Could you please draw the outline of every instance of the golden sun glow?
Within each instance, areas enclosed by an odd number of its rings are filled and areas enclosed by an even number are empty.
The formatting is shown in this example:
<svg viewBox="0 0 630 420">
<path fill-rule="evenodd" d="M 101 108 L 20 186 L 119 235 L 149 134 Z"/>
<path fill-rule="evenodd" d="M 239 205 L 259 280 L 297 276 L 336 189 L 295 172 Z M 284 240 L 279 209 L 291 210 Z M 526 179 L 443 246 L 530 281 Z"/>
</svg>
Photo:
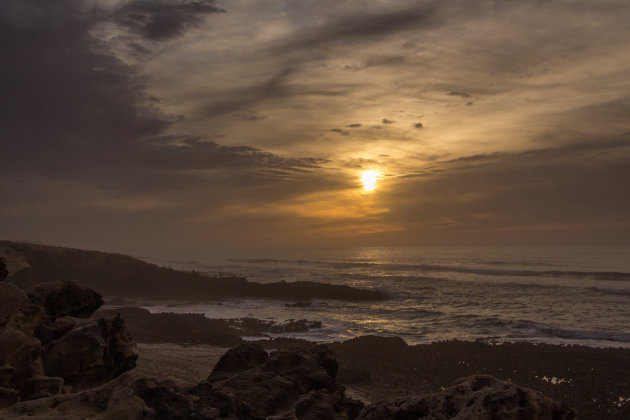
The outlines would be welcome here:
<svg viewBox="0 0 630 420">
<path fill-rule="evenodd" d="M 361 182 L 363 183 L 363 187 L 364 191 L 372 191 L 376 189 L 377 180 L 379 179 L 380 175 L 379 171 L 373 170 L 369 170 L 361 172 Z"/>
</svg>

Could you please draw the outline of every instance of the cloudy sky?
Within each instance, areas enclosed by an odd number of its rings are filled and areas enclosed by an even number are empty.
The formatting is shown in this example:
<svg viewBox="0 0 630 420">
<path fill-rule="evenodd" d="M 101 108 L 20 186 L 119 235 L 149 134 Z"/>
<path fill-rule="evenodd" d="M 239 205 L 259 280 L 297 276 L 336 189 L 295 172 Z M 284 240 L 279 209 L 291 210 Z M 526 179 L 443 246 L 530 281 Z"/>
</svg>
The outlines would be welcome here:
<svg viewBox="0 0 630 420">
<path fill-rule="evenodd" d="M 278 0 L 2 0 L 0 12 L 0 238 L 42 241 L 62 245 L 148 253 L 158 250 L 192 251 L 214 246 L 235 246 L 585 245 L 630 244 L 630 2 L 624 0 L 443 0 L 437 1 Z M 360 175 L 367 170 L 379 171 L 376 190 L 364 191 Z"/>
</svg>

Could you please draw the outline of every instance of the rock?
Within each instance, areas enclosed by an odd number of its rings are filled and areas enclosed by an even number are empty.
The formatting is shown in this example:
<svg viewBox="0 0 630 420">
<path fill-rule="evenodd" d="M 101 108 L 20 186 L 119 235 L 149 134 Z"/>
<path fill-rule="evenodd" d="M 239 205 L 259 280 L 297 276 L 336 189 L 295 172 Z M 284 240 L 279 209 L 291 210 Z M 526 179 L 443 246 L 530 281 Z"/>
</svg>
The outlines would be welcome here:
<svg viewBox="0 0 630 420">
<path fill-rule="evenodd" d="M 54 320 L 55 321 L 48 320 L 39 324 L 35 331 L 35 335 L 41 342 L 46 343 L 59 339 L 77 326 L 77 319 L 69 317 L 61 317 Z"/>
<path fill-rule="evenodd" d="M 290 304 L 289 303 L 285 304 L 285 307 L 301 307 L 299 308 L 311 307 L 312 303 L 309 301 L 305 301 L 303 302 L 297 302 Z"/>
<path fill-rule="evenodd" d="M 333 352 L 327 347 L 323 345 L 317 345 L 307 350 L 308 353 L 316 357 L 317 363 L 322 366 L 331 377 L 335 378 L 339 370 L 339 364 Z"/>
<path fill-rule="evenodd" d="M 371 373 L 369 369 L 358 365 L 353 363 L 346 363 L 340 370 L 339 374 L 337 378 L 340 382 L 346 384 L 365 383 L 369 383 L 371 380 Z"/>
<path fill-rule="evenodd" d="M 207 344 L 225 347 L 235 347 L 244 341 L 239 337 L 240 332 L 236 329 L 231 327 L 225 320 L 217 319 L 209 319 L 202 314 L 182 313 L 151 313 L 147 309 L 136 307 L 124 307 L 113 309 L 99 310 L 92 317 L 97 317 L 121 314 L 136 340 L 143 343 L 161 343 L 165 342 L 183 344 Z"/>
<path fill-rule="evenodd" d="M 11 407 L 0 410 L 0 419 L 33 419 L 82 420 L 88 418 L 92 420 L 109 420 L 114 419 L 137 420 L 143 419 L 164 420 L 169 419 L 210 420 L 219 418 L 219 410 L 207 405 L 197 397 L 183 392 L 170 381 L 160 381 L 142 376 L 132 370 L 103 385 L 78 393 L 70 393 L 36 400 L 19 402 Z M 3 392 L 0 388 L 0 399 Z"/>
<path fill-rule="evenodd" d="M 348 340 L 343 343 L 349 348 L 358 350 L 363 349 L 369 349 L 372 351 L 390 353 L 395 353 L 407 350 L 409 346 L 401 337 L 394 336 L 390 337 L 385 337 L 370 335 L 361 336 Z"/>
<path fill-rule="evenodd" d="M 515 420 L 519 419 L 558 420 L 568 420 L 577 418 L 577 413 L 573 410 L 560 403 L 550 400 L 539 393 L 530 389 L 521 387 L 510 382 L 500 380 L 488 375 L 474 375 L 455 381 L 450 387 L 446 388 L 440 393 L 404 398 L 372 404 L 364 408 L 359 417 L 360 420 L 395 419 L 437 419 L 486 419 Z"/>
<path fill-rule="evenodd" d="M 308 331 L 311 329 L 321 328 L 322 326 L 321 321 L 311 321 L 304 319 L 298 320 L 290 320 L 283 324 L 271 325 L 268 331 L 272 333 L 281 333 L 304 332 Z"/>
<path fill-rule="evenodd" d="M 62 377 L 75 390 L 79 390 L 100 385 L 135 367 L 137 356 L 135 349 L 135 344 L 129 335 L 124 321 L 117 315 L 96 320 L 70 320 L 76 323 L 71 330 L 57 339 L 44 344 L 42 356 L 46 373 L 50 375 Z M 69 324 L 59 328 L 70 328 Z"/>
<path fill-rule="evenodd" d="M 57 281 L 48 283 L 39 284 L 26 289 L 26 293 L 33 303 L 37 304 L 43 307 L 45 312 L 45 316 L 54 319 L 60 317 L 67 316 L 81 318 L 87 318 L 93 314 L 104 302 L 102 296 L 93 290 L 73 281 Z"/>
<path fill-rule="evenodd" d="M 2 282 L 0 286 L 0 407 L 31 399 L 42 398 L 59 394 L 66 379 L 66 390 L 81 389 L 101 384 L 134 367 L 136 358 L 135 345 L 128 335 L 124 321 L 117 316 L 92 320 L 73 318 L 69 316 L 88 316 L 103 302 L 99 294 L 74 282 L 57 282 L 39 286 L 28 290 L 29 295 L 10 283 Z"/>
<path fill-rule="evenodd" d="M 1 282 L 0 285 L 0 328 L 11 322 L 15 323 L 20 313 L 32 312 L 30 308 L 33 304 L 24 292 L 13 284 L 5 282 Z M 39 312 L 41 313 L 42 309 L 40 308 Z"/>
<path fill-rule="evenodd" d="M 8 276 L 8 271 L 6 261 L 2 258 L 0 258 L 0 281 L 5 280 Z"/>
<path fill-rule="evenodd" d="M 23 386 L 25 397 L 24 399 L 32 399 L 43 398 L 55 395 L 59 393 L 64 382 L 62 378 L 58 377 L 51 377 L 40 375 L 34 375 L 24 381 Z"/>
<path fill-rule="evenodd" d="M 20 399 L 24 400 L 57 394 L 60 390 L 63 380 L 59 378 L 50 378 L 45 375 L 41 357 L 41 342 L 32 336 L 34 331 L 41 321 L 43 310 L 41 306 L 33 305 L 24 292 L 10 283 L 2 282 L 0 286 L 0 408 L 14 403 Z"/>
<path fill-rule="evenodd" d="M 319 418 L 342 419 L 354 419 L 364 404 L 346 398 L 342 387 L 337 386 L 334 378 L 338 369 L 338 364 L 332 352 L 324 346 L 313 346 L 300 353 L 293 351 L 278 351 L 268 355 L 259 344 L 247 343 L 227 352 L 218 363 L 206 382 L 195 387 L 191 392 L 202 400 L 219 409 L 221 417 L 252 419 L 274 418 L 281 419 L 315 419 Z"/>
<path fill-rule="evenodd" d="M 18 390 L 12 388 L 0 387 L 0 409 L 14 404 L 19 401 L 19 394 Z"/>
<path fill-rule="evenodd" d="M 210 381 L 214 381 L 226 378 L 237 372 L 242 372 L 257 366 L 267 361 L 269 356 L 265 350 L 260 345 L 252 343 L 244 343 L 238 347 L 228 350 L 216 364 L 208 379 Z"/>
<path fill-rule="evenodd" d="M 150 378 L 139 378 L 132 383 L 131 387 L 136 395 L 143 400 L 144 403 L 158 413 L 160 418 L 169 419 L 186 419 L 193 420 L 212 419 L 219 418 L 219 410 L 209 405 L 205 402 L 200 401 L 198 397 L 182 393 L 171 381 L 160 381 Z"/>
</svg>

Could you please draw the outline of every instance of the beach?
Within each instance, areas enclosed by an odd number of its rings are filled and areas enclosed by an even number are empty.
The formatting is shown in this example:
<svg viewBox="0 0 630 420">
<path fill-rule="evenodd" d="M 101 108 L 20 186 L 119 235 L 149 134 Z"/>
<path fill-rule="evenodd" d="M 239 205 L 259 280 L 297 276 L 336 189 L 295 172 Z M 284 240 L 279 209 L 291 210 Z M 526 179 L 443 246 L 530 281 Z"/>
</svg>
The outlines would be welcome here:
<svg viewBox="0 0 630 420">
<path fill-rule="evenodd" d="M 409 346 L 397 338 L 361 337 L 350 341 L 327 344 L 337 356 L 340 366 L 337 381 L 354 397 L 367 403 L 404 396 L 437 392 L 459 378 L 476 373 L 485 373 L 538 391 L 577 410 L 581 419 L 630 419 L 630 385 L 627 373 L 630 368 L 630 351 L 625 349 L 599 349 L 577 346 L 518 344 L 489 345 L 484 343 L 453 341 L 423 345 Z M 171 343 L 157 344 L 140 344 L 137 372 L 162 379 L 170 379 L 184 387 L 195 385 L 209 375 L 215 364 L 228 348 L 220 346 L 198 345 L 191 346 Z M 281 339 L 261 342 L 267 349 L 290 349 L 309 347 L 309 342 Z"/>
</svg>

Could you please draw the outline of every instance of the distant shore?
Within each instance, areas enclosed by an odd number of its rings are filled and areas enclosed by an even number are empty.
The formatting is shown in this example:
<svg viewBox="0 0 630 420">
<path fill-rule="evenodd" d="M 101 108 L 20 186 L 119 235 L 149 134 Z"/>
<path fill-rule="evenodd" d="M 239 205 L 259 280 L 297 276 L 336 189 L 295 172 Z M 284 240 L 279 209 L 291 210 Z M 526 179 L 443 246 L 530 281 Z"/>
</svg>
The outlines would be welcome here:
<svg viewBox="0 0 630 420">
<path fill-rule="evenodd" d="M 356 288 L 344 285 L 336 285 L 308 281 L 261 283 L 251 282 L 241 276 L 213 276 L 194 271 L 180 271 L 148 263 L 132 257 L 120 254 L 44 245 L 21 242 L 0 241 L 0 256 L 8 262 L 9 276 L 7 280 L 22 288 L 31 286 L 35 284 L 63 279 L 70 280 L 79 280 L 83 285 L 93 288 L 103 294 L 113 296 L 199 300 L 214 300 L 233 297 L 269 298 L 289 300 L 325 299 L 355 301 L 384 300 L 390 297 L 382 291 Z"/>
</svg>

